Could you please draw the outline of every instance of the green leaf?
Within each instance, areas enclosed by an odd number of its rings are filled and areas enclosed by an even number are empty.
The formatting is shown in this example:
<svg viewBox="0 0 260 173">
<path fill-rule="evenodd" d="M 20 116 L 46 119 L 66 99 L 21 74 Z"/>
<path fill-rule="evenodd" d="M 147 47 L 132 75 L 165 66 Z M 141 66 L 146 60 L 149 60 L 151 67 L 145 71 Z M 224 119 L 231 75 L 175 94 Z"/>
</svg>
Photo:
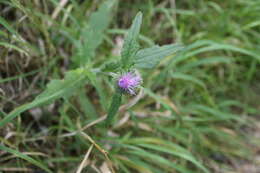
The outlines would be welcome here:
<svg viewBox="0 0 260 173">
<path fill-rule="evenodd" d="M 4 42 L 0 42 L 0 46 L 6 47 L 6 48 L 15 50 L 21 53 L 28 55 L 28 53 L 22 49 L 12 44 L 11 44 Z"/>
<path fill-rule="evenodd" d="M 196 61 L 187 62 L 186 64 L 181 66 L 182 67 L 178 67 L 178 71 L 183 71 L 181 72 L 188 71 L 192 71 L 195 69 L 193 68 L 198 68 L 200 66 L 209 66 L 210 68 L 210 65 L 217 65 L 221 63 L 226 64 L 231 64 L 233 60 L 233 58 L 232 57 L 222 56 L 213 56 L 211 57 L 207 57 L 194 60 Z"/>
<path fill-rule="evenodd" d="M 46 103 L 46 101 L 50 102 L 62 97 L 68 97 L 72 95 L 74 90 L 84 83 L 83 82 L 86 78 L 85 72 L 84 69 L 80 68 L 75 70 L 74 70 L 67 72 L 66 71 L 65 78 L 61 80 L 52 80 L 47 86 L 47 88 L 43 93 L 36 97 L 35 101 L 40 100 L 47 100 L 43 103 Z"/>
<path fill-rule="evenodd" d="M 158 138 L 140 137 L 142 138 L 132 138 L 127 141 L 129 143 L 153 150 L 154 150 L 170 154 L 174 156 L 177 156 L 183 159 L 187 160 L 191 162 L 199 168 L 203 170 L 204 172 L 208 172 L 208 170 L 198 161 L 194 158 L 190 152 L 181 146 L 178 145 Z"/>
<path fill-rule="evenodd" d="M 153 150 L 154 150 L 170 154 L 182 158 L 191 162 L 199 168 L 203 170 L 204 172 L 209 173 L 209 171 L 199 162 L 191 155 L 186 153 L 187 152 L 182 152 L 175 150 L 177 149 L 171 146 L 156 145 L 150 144 L 138 144 L 139 146 Z"/>
<path fill-rule="evenodd" d="M 9 32 L 15 35 L 19 35 L 18 34 L 15 30 L 15 28 L 14 30 L 10 24 L 9 26 L 9 24 L 5 19 L 0 16 L 0 24 L 6 28 Z"/>
<path fill-rule="evenodd" d="M 29 51 L 29 50 L 25 51 L 24 49 L 20 48 L 21 46 L 27 49 L 34 52 L 32 52 L 29 53 L 31 54 L 35 52 L 34 51 L 33 49 L 32 51 L 32 46 L 28 43 L 23 38 L 5 19 L 0 16 L 0 27 L 2 26 L 9 32 L 7 32 L 3 29 L 1 29 L 0 34 L 1 38 L 5 37 L 9 39 L 8 40 L 11 38 L 15 43 L 15 44 L 19 43 L 19 46 L 5 42 L 0 42 L 0 46 L 1 46 L 15 50 L 25 54 L 28 55 Z"/>
<path fill-rule="evenodd" d="M 117 70 L 120 66 L 120 63 L 119 62 L 111 61 L 107 61 L 109 62 L 105 62 L 102 67 L 101 66 L 102 71 L 107 72 L 113 72 Z"/>
<path fill-rule="evenodd" d="M 113 118 L 116 114 L 118 111 L 119 107 L 121 104 L 122 97 L 122 93 L 120 91 L 116 91 L 116 92 L 113 97 L 112 100 L 111 104 L 109 108 L 107 117 L 106 121 L 106 125 L 110 125 L 112 120 L 113 120 Z"/>
<path fill-rule="evenodd" d="M 158 95 L 157 95 L 149 89 L 147 88 L 143 88 L 144 93 L 146 94 L 155 100 L 156 100 L 156 102 L 160 103 L 164 108 L 173 112 L 174 112 L 174 111 L 171 106 L 170 107 L 168 103 L 167 105 L 167 101 L 166 103 L 164 99 L 163 101 L 163 98 Z"/>
<path fill-rule="evenodd" d="M 84 69 L 75 69 L 77 70 L 70 71 L 66 73 L 65 78 L 66 79 L 60 80 L 53 80 L 47 85 L 47 89 L 41 94 L 35 98 L 32 102 L 18 107 L 8 114 L 4 119 L 0 121 L 0 127 L 11 121 L 13 119 L 18 116 L 23 112 L 34 107 L 49 103 L 59 98 L 64 97 L 68 97 L 73 94 L 74 90 L 84 83 L 86 79 L 86 77 Z"/>
<path fill-rule="evenodd" d="M 169 44 L 171 45 L 159 46 L 157 45 L 152 47 L 143 49 L 137 52 L 134 63 L 137 68 L 152 68 L 158 64 L 162 59 L 175 53 L 183 49 L 183 46 L 182 46 L 178 44 Z"/>
<path fill-rule="evenodd" d="M 189 109 L 191 109 L 194 113 L 197 112 L 198 112 L 198 115 L 202 115 L 205 114 L 207 118 L 207 120 L 226 120 L 224 121 L 231 120 L 237 120 L 239 122 L 243 122 L 244 120 L 240 118 L 235 114 L 225 112 L 218 110 L 219 109 L 209 107 L 204 105 L 196 104 L 191 104 L 190 106 L 189 104 Z"/>
<path fill-rule="evenodd" d="M 141 34 L 140 33 L 138 39 L 139 39 L 143 42 L 150 46 L 154 46 L 155 44 L 153 40 L 152 39 Z M 115 35 L 121 34 L 119 35 L 123 34 L 123 35 L 127 34 L 127 30 L 125 29 L 109 29 L 107 32 L 111 34 L 117 34 Z"/>
<path fill-rule="evenodd" d="M 165 166 L 170 168 L 173 169 L 177 170 L 182 173 L 193 173 L 180 165 L 178 165 L 174 162 L 167 159 L 157 154 L 155 154 L 151 152 L 149 152 L 138 147 L 133 146 L 129 145 L 123 145 L 129 148 L 126 152 L 130 154 L 132 154 L 143 158 L 144 159 L 148 160 L 152 162 L 153 162 L 161 167 L 165 167 Z"/>
<path fill-rule="evenodd" d="M 211 50 L 227 50 L 242 53 L 240 54 L 244 54 L 252 57 L 253 58 L 254 58 L 260 62 L 260 55 L 256 52 L 246 49 L 245 49 L 238 47 L 228 44 L 213 42 L 208 42 L 210 43 L 209 46 L 204 49 Z"/>
<path fill-rule="evenodd" d="M 131 168 L 137 170 L 138 172 L 147 173 L 153 173 L 150 169 L 146 167 L 142 164 L 140 164 L 140 161 L 136 161 L 138 160 L 131 158 L 133 157 L 122 157 L 118 156 L 117 159 L 118 159 L 117 161 L 121 160 L 120 161 L 119 163 L 122 163 L 119 166 L 124 167 L 122 168 L 124 169 L 128 169 L 123 166 L 126 165 Z M 122 164 L 123 163 L 125 164 Z M 128 173 L 128 170 L 127 171 Z"/>
<path fill-rule="evenodd" d="M 111 13 L 112 7 L 115 2 L 114 0 L 109 0 L 111 1 L 105 1 L 100 7 L 97 12 L 93 13 L 90 17 L 88 24 L 82 29 L 82 33 L 81 34 L 83 38 L 83 45 L 80 44 L 78 55 L 75 61 L 79 64 L 83 66 L 92 58 L 95 56 L 95 51 L 97 48 L 102 42 L 104 37 L 104 33 L 107 28 L 108 28 L 110 21 L 111 17 Z"/>
<path fill-rule="evenodd" d="M 123 68 L 127 69 L 133 64 L 133 60 L 139 48 L 139 45 L 137 39 L 139 34 L 142 21 L 142 14 L 140 11 L 136 16 L 125 38 L 125 39 L 121 53 L 121 59 L 123 67 Z"/>
<path fill-rule="evenodd" d="M 12 154 L 15 155 L 15 156 L 25 160 L 42 169 L 49 173 L 53 172 L 47 168 L 47 167 L 38 161 L 20 152 L 16 150 L 14 150 L 5 146 L 1 145 L 0 146 L 0 150 L 3 150 L 4 151 Z"/>
<path fill-rule="evenodd" d="M 257 52 L 250 50 L 237 47 L 228 44 L 220 43 L 208 40 L 200 40 L 193 43 L 185 48 L 185 55 L 181 56 L 180 56 L 173 61 L 173 64 L 176 64 L 183 61 L 202 53 L 213 51 L 224 50 L 232 52 L 236 52 L 247 55 L 251 57 L 256 59 L 256 60 L 260 61 L 260 57 L 257 53 Z M 168 68 L 172 68 L 172 66 Z"/>
</svg>

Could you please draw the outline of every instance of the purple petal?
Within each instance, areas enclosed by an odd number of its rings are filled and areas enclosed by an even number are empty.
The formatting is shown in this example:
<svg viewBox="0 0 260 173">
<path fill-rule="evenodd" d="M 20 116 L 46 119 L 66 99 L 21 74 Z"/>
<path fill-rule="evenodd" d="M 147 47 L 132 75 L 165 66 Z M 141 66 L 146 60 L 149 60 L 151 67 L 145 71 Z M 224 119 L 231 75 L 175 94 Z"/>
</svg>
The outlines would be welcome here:
<svg viewBox="0 0 260 173">
<path fill-rule="evenodd" d="M 132 72 L 127 72 L 129 73 L 123 74 L 120 78 L 119 76 L 118 81 L 117 83 L 120 88 L 129 93 L 133 95 L 135 94 L 135 88 L 139 86 L 142 80 L 140 76 L 140 75 L 137 74 Z"/>
</svg>

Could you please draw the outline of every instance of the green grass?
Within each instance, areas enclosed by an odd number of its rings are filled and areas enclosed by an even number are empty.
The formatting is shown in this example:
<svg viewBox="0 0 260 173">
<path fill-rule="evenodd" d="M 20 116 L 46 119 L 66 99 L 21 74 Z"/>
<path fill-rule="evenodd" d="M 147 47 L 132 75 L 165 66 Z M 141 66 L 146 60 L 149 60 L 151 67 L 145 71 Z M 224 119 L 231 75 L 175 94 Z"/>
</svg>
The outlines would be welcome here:
<svg viewBox="0 0 260 173">
<path fill-rule="evenodd" d="M 0 0 L 0 130 L 0 171 L 24 170 L 54 172 L 98 172 L 102 166 L 113 172 L 168 173 L 232 172 L 245 171 L 243 165 L 249 163 L 251 167 L 257 167 L 256 155 L 255 151 L 259 150 L 257 135 L 259 128 L 260 73 L 259 69 L 260 55 L 260 20 L 260 0 L 250 0 L 208 1 L 204 0 L 174 1 L 167 0 L 125 1 L 83 1 L 71 0 L 59 9 L 59 0 L 36 1 Z M 135 44 L 138 39 L 141 48 L 153 47 L 154 52 L 144 51 L 140 55 L 140 67 L 144 67 L 146 57 L 157 57 L 153 55 L 167 48 L 161 45 L 176 43 L 185 47 L 180 52 L 164 58 L 156 68 L 140 70 L 143 80 L 142 88 L 136 96 L 123 96 L 118 111 L 110 108 L 112 98 L 116 91 L 111 73 L 120 69 L 120 56 L 112 52 L 117 47 L 116 40 L 122 40 L 138 11 L 144 13 L 139 37 L 136 33 L 139 28 L 133 28 L 133 37 L 129 37 L 127 42 Z M 135 49 L 135 45 L 129 48 L 125 48 L 123 68 L 128 68 L 128 58 Z M 108 112 L 114 116 L 111 126 L 105 126 L 104 120 Z M 86 166 L 79 169 L 82 161 L 88 159 Z M 139 18 L 135 22 L 140 23 Z"/>
</svg>

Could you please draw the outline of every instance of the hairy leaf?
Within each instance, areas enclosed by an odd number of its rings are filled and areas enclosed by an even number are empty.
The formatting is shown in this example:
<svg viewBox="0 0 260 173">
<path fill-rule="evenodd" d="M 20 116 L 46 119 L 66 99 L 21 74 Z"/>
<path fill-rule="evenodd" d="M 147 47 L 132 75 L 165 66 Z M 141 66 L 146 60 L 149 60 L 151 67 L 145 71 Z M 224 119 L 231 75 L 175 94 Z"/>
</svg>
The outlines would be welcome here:
<svg viewBox="0 0 260 173">
<path fill-rule="evenodd" d="M 135 56 L 139 48 L 139 45 L 137 39 L 139 34 L 142 21 L 142 14 L 140 11 L 136 16 L 127 34 L 124 42 L 123 47 L 121 54 L 123 68 L 127 69 L 128 68 L 132 65 L 133 61 L 133 59 Z"/>
<path fill-rule="evenodd" d="M 134 63 L 137 68 L 152 68 L 158 64 L 163 58 L 169 56 L 178 51 L 182 50 L 183 48 L 181 45 L 177 44 L 169 44 L 171 45 L 159 46 L 155 46 L 148 48 L 143 49 L 137 52 Z"/>
<path fill-rule="evenodd" d="M 35 101 L 40 100 L 45 100 L 49 102 L 62 97 L 68 97 L 73 94 L 73 91 L 77 88 L 83 83 L 86 78 L 86 76 L 84 73 L 84 69 L 82 69 L 80 68 L 75 70 L 67 72 L 66 71 L 65 78 L 61 80 L 52 80 L 47 86 L 47 88 L 43 93 L 36 97 Z"/>
<path fill-rule="evenodd" d="M 47 85 L 47 89 L 41 94 L 34 99 L 35 100 L 30 103 L 28 103 L 18 107 L 8 114 L 4 119 L 0 121 L 0 127 L 11 121 L 13 119 L 18 116 L 23 112 L 34 107 L 39 106 L 43 104 L 49 103 L 59 98 L 64 97 L 68 97 L 73 94 L 74 90 L 84 83 L 86 79 L 86 75 L 83 73 L 86 72 L 82 69 L 75 69 L 77 70 L 70 71 L 66 73 L 65 78 L 66 79 L 60 80 L 53 80 Z"/>
<path fill-rule="evenodd" d="M 111 0 L 112 1 L 105 1 L 100 7 L 97 12 L 93 13 L 90 17 L 88 24 L 82 29 L 82 33 L 81 34 L 83 37 L 83 45 L 80 46 L 78 52 L 79 50 L 76 62 L 81 65 L 85 65 L 89 60 L 95 56 L 95 51 L 100 44 L 102 43 L 104 36 L 104 32 L 107 28 L 109 25 L 111 17 L 111 13 L 112 7 L 115 1 Z"/>
</svg>

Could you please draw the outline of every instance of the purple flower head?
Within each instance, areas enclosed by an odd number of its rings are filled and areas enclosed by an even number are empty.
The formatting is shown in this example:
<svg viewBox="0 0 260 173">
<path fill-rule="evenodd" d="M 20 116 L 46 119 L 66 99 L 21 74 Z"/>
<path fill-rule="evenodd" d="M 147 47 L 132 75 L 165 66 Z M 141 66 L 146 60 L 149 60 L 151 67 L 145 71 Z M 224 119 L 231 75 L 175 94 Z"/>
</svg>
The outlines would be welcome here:
<svg viewBox="0 0 260 173">
<path fill-rule="evenodd" d="M 135 89 L 141 84 L 142 80 L 140 75 L 136 73 L 132 72 L 129 72 L 124 74 L 119 77 L 117 83 L 120 89 L 121 89 L 132 95 L 135 95 Z"/>
</svg>

